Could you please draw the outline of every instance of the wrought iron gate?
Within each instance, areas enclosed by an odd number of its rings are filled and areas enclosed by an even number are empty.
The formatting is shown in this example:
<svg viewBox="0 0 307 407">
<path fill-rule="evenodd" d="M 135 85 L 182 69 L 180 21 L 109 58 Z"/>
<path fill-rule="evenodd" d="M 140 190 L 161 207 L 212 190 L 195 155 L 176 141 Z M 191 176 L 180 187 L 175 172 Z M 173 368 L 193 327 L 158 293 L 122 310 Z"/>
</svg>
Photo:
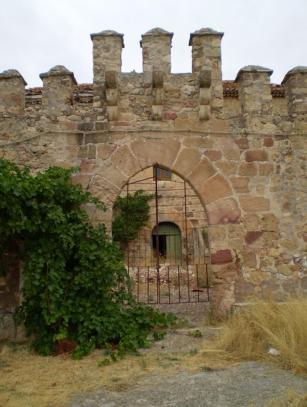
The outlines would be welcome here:
<svg viewBox="0 0 307 407">
<path fill-rule="evenodd" d="M 140 231 L 137 239 L 129 244 L 125 254 L 127 269 L 134 282 L 134 292 L 138 301 L 150 304 L 165 304 L 203 302 L 209 301 L 209 292 L 210 280 L 208 270 L 208 263 L 209 255 L 208 248 L 207 221 L 204 209 L 198 197 L 192 188 L 182 178 L 157 164 L 151 168 L 132 178 L 126 186 L 125 193 L 129 194 L 141 189 L 155 197 L 150 202 L 150 218 L 147 226 Z"/>
</svg>

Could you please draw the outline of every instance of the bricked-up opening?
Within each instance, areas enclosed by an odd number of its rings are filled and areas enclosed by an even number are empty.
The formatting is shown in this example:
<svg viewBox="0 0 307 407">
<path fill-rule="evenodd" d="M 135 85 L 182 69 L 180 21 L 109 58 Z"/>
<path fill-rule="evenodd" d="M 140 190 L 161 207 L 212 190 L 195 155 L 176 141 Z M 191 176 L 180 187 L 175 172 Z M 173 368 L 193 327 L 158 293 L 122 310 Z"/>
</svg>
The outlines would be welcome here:
<svg viewBox="0 0 307 407">
<path fill-rule="evenodd" d="M 152 243 L 155 256 L 157 256 L 159 251 L 159 256 L 169 262 L 175 264 L 180 263 L 182 254 L 181 241 L 181 233 L 179 227 L 175 224 L 171 222 L 162 222 L 158 224 L 160 225 L 154 227 L 152 234 Z"/>
</svg>

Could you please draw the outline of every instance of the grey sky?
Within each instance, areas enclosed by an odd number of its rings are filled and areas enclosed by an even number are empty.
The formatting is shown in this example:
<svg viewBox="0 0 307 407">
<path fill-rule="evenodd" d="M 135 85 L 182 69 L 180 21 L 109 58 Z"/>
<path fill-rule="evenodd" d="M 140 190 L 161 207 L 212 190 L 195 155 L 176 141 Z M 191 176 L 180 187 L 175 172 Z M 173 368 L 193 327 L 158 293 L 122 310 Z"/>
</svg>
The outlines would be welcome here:
<svg viewBox="0 0 307 407">
<path fill-rule="evenodd" d="M 307 65 L 307 0 L 121 0 L 7 0 L 4 4 L 0 11 L 0 71 L 12 68 L 18 69 L 30 86 L 41 86 L 39 74 L 58 64 L 64 65 L 74 72 L 78 83 L 92 82 L 92 45 L 89 34 L 106 29 L 114 29 L 124 34 L 125 48 L 123 52 L 123 71 L 142 71 L 141 50 L 139 44 L 141 34 L 150 29 L 158 26 L 173 32 L 172 72 L 189 72 L 191 68 L 191 49 L 188 45 L 189 34 L 202 27 L 210 27 L 225 33 L 222 44 L 223 79 L 234 79 L 239 69 L 248 64 L 260 65 L 274 69 L 271 82 L 280 83 L 287 71 L 297 65 Z"/>
</svg>

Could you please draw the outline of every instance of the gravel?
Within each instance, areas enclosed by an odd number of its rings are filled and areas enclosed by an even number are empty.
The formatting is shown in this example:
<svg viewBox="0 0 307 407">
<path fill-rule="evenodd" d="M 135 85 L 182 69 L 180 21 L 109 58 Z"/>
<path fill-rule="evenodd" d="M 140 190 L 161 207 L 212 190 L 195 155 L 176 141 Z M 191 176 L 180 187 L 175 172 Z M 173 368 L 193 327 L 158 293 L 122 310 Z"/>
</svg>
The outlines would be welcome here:
<svg viewBox="0 0 307 407">
<path fill-rule="evenodd" d="M 263 407 L 270 399 L 280 396 L 286 389 L 290 388 L 299 392 L 307 392 L 307 378 L 295 375 L 292 373 L 273 366 L 257 362 L 244 362 L 223 370 L 201 372 L 194 374 L 183 372 L 170 377 L 162 378 L 156 375 L 147 377 L 131 388 L 122 392 L 98 391 L 92 394 L 88 394 L 75 398 L 68 406 L 73 407 L 133 407 L 137 406 L 156 407 L 168 407 L 172 406 L 181 407 Z"/>
<path fill-rule="evenodd" d="M 183 370 L 179 373 L 161 377 L 157 373 L 153 373 L 141 379 L 135 385 L 120 391 L 110 391 L 102 389 L 94 392 L 77 396 L 70 402 L 69 407 L 168 407 L 174 406 L 179 407 L 264 407 L 268 401 L 276 397 L 280 397 L 288 389 L 307 394 L 307 377 L 299 376 L 273 365 L 260 362 L 242 362 L 223 369 L 209 370 L 192 373 Z M 181 354 L 194 350 L 199 347 L 203 340 L 215 336 L 220 328 L 208 327 L 200 327 L 201 339 L 190 334 L 195 332 L 195 327 L 191 329 L 180 329 L 166 336 L 162 341 L 156 342 L 154 346 L 158 352 L 169 356 Z M 144 350 L 145 354 L 151 350 Z"/>
</svg>

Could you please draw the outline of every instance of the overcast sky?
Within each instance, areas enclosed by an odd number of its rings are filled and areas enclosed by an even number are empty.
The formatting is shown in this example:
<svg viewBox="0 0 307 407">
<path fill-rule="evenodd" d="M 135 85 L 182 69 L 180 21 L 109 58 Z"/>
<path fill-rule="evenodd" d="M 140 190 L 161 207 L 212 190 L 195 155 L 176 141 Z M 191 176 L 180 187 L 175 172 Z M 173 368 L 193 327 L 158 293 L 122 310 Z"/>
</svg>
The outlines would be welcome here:
<svg viewBox="0 0 307 407">
<path fill-rule="evenodd" d="M 30 87 L 42 85 L 39 74 L 47 71 L 54 65 L 64 65 L 74 73 L 78 83 L 92 82 L 92 44 L 89 34 L 111 28 L 124 34 L 123 71 L 142 70 L 141 50 L 139 44 L 141 34 L 154 27 L 159 27 L 174 32 L 172 54 L 172 72 L 191 72 L 191 49 L 188 45 L 189 34 L 202 27 L 209 27 L 225 33 L 222 42 L 222 53 L 223 79 L 234 79 L 239 69 L 246 65 L 261 65 L 273 69 L 272 82 L 280 83 L 287 71 L 296 65 L 307 65 L 307 0 L 74 0 L 7 0 L 0 9 L 0 71 L 13 68 L 19 70 Z"/>
</svg>

